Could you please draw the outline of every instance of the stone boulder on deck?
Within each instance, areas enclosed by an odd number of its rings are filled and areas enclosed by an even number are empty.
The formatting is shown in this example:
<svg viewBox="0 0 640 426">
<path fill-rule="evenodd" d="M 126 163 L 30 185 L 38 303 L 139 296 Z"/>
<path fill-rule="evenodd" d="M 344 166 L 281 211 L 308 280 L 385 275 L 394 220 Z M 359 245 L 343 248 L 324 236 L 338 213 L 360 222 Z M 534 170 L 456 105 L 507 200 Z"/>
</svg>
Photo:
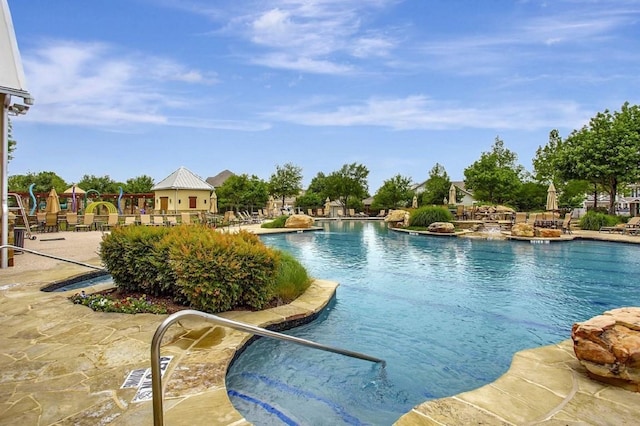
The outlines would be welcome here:
<svg viewBox="0 0 640 426">
<path fill-rule="evenodd" d="M 511 236 L 522 237 L 534 237 L 534 228 L 531 224 L 523 223 L 517 223 L 512 226 L 511 231 Z"/>
<path fill-rule="evenodd" d="M 562 232 L 560 229 L 542 228 L 536 228 L 535 232 L 537 237 L 548 238 L 558 238 L 561 236 Z"/>
<path fill-rule="evenodd" d="M 312 217 L 304 214 L 294 214 L 289 217 L 286 221 L 284 227 L 287 228 L 309 228 L 313 226 L 314 220 Z"/>
<path fill-rule="evenodd" d="M 440 233 L 454 233 L 455 229 L 453 224 L 449 222 L 435 222 L 428 226 L 428 230 L 429 232 Z"/>
<path fill-rule="evenodd" d="M 607 311 L 603 314 L 573 325 L 571 336 L 574 343 L 574 351 L 578 359 L 592 378 L 611 384 L 617 385 L 636 392 L 640 392 L 640 307 L 627 307 Z"/>
<path fill-rule="evenodd" d="M 409 222 L 410 213 L 404 210 L 392 210 L 384 219 L 385 222 L 391 223 L 396 226 L 407 226 Z"/>
</svg>

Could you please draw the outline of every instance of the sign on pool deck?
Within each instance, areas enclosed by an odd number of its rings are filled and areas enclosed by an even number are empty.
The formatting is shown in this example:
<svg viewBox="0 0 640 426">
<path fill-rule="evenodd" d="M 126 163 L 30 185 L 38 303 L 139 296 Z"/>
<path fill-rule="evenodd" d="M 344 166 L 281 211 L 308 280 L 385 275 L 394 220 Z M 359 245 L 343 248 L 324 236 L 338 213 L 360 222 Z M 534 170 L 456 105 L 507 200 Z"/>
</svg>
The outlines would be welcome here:
<svg viewBox="0 0 640 426">
<path fill-rule="evenodd" d="M 121 388 L 139 388 L 132 401 L 134 403 L 152 400 L 152 376 L 150 367 L 145 369 L 137 369 L 130 372 L 124 382 Z M 163 377 L 173 356 L 161 356 L 160 361 L 161 377 Z"/>
</svg>

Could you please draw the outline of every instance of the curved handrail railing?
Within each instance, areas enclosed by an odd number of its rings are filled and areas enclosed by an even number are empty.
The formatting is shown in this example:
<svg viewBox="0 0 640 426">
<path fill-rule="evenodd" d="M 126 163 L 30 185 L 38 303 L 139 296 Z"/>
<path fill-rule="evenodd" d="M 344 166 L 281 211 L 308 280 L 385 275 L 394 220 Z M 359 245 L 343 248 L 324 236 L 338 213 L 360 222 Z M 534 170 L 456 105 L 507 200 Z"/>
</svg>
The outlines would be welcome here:
<svg viewBox="0 0 640 426">
<path fill-rule="evenodd" d="M 34 250 L 9 244 L 4 245 L 0 245 L 0 250 L 7 249 L 13 249 L 17 251 L 21 251 L 44 257 L 71 263 L 93 269 L 103 271 L 107 271 L 104 267 L 93 265 L 86 263 L 64 258 L 57 256 L 52 255 Z"/>
<path fill-rule="evenodd" d="M 219 325 L 227 326 L 227 327 L 261 336 L 294 343 L 309 347 L 318 349 L 377 363 L 381 363 L 383 367 L 387 364 L 384 360 L 361 353 L 334 347 L 303 339 L 220 317 L 215 315 L 193 310 L 184 310 L 175 313 L 166 318 L 157 329 L 153 337 L 151 347 L 151 361 L 154 426 L 163 426 L 163 401 L 162 384 L 160 360 L 160 344 L 166 331 L 172 324 L 185 317 L 200 317 Z"/>
</svg>

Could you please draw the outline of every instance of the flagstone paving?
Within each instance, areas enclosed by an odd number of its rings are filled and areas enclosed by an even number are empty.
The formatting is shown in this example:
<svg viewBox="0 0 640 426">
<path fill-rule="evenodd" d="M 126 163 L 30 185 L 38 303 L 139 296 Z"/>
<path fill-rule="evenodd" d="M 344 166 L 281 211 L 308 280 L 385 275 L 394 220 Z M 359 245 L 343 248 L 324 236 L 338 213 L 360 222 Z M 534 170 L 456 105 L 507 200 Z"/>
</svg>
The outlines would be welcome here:
<svg viewBox="0 0 640 426">
<path fill-rule="evenodd" d="M 72 304 L 66 298 L 75 292 L 45 293 L 39 289 L 52 282 L 87 272 L 87 268 L 19 253 L 14 268 L 0 270 L 0 425 L 47 425 L 128 425 L 151 424 L 153 419 L 151 401 L 133 402 L 138 388 L 120 388 L 129 372 L 150 367 L 150 343 L 155 330 L 167 315 L 96 313 L 85 307 Z M 473 391 L 420 404 L 397 421 L 396 425 L 457 425 L 461 424 L 522 425 L 528 424 L 561 425 L 585 424 L 612 425 L 637 424 L 640 414 L 640 395 L 591 380 L 574 356 L 571 341 L 515 353 L 510 370 L 496 381 Z M 162 356 L 173 356 L 165 375 L 164 419 L 166 425 L 240 425 L 249 424 L 233 407 L 226 393 L 225 374 L 233 355 L 251 337 L 244 333 L 190 318 L 178 322 L 167 330 L 161 346 Z M 259 312 L 228 312 L 220 316 L 255 325 L 264 326 L 303 316 L 310 316 L 322 309 L 335 294 L 337 283 L 317 279 L 308 292 L 292 304 Z M 98 265 L 97 249 L 101 236 L 99 232 L 75 233 L 60 232 L 56 235 L 65 240 L 46 241 L 38 240 L 24 242 L 26 247 Z M 640 237 L 601 233 L 575 232 L 576 237 L 639 243 Z M 86 291 L 100 290 L 99 286 Z"/>
</svg>

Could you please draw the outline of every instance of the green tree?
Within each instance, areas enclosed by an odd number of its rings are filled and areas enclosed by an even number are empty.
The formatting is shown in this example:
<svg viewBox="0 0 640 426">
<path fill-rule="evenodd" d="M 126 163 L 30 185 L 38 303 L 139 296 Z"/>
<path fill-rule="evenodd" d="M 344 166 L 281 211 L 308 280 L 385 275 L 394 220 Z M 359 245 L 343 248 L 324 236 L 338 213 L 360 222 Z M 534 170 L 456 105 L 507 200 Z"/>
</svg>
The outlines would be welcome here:
<svg viewBox="0 0 640 426">
<path fill-rule="evenodd" d="M 269 198 L 268 185 L 266 182 L 255 175 L 252 175 L 248 180 L 248 184 L 244 198 L 244 202 L 248 205 L 249 208 L 252 212 L 254 206 L 265 206 Z"/>
<path fill-rule="evenodd" d="M 473 190 L 475 199 L 487 201 L 494 204 L 513 204 L 517 198 L 519 188 L 522 184 L 522 179 L 524 175 L 524 168 L 516 163 L 517 159 L 517 155 L 505 147 L 503 141 L 497 136 L 490 152 L 482 152 L 481 158 L 468 167 L 464 171 L 466 187 Z"/>
<path fill-rule="evenodd" d="M 392 209 L 400 207 L 404 207 L 411 204 L 414 192 L 411 188 L 411 178 L 402 176 L 399 174 L 390 179 L 385 180 L 374 196 L 374 205 Z"/>
<path fill-rule="evenodd" d="M 542 210 L 545 209 L 547 196 L 548 186 L 537 182 L 525 182 L 519 187 L 517 194 L 518 194 L 513 204 L 513 207 L 520 211 Z"/>
<path fill-rule="evenodd" d="M 138 193 L 149 193 L 153 191 L 151 189 L 154 185 L 154 179 L 147 175 L 141 175 L 134 178 L 128 179 L 123 187 L 123 191 L 133 194 Z"/>
<path fill-rule="evenodd" d="M 350 197 L 361 199 L 368 197 L 368 186 L 367 179 L 369 171 L 364 165 L 353 163 L 343 165 L 341 169 L 330 174 L 325 180 L 327 194 L 329 198 L 336 199 L 343 205 L 345 209 L 348 209 L 348 202 Z"/>
<path fill-rule="evenodd" d="M 101 194 L 114 194 L 119 192 L 119 187 L 124 185 L 113 180 L 107 175 L 100 177 L 93 175 L 84 175 L 77 185 L 85 191 L 94 190 Z"/>
<path fill-rule="evenodd" d="M 238 211 L 245 209 L 253 210 L 253 206 L 262 206 L 266 204 L 269 196 L 267 183 L 254 175 L 250 177 L 246 174 L 230 176 L 220 187 L 216 188 L 216 194 L 218 198 L 218 204 L 221 209 L 234 209 Z"/>
<path fill-rule="evenodd" d="M 12 192 L 27 192 L 31 184 L 35 184 L 33 191 L 35 193 L 47 193 L 53 188 L 55 188 L 59 195 L 66 190 L 69 185 L 60 177 L 56 173 L 48 171 L 36 173 L 29 173 L 25 175 L 13 175 L 8 178 L 8 190 Z"/>
<path fill-rule="evenodd" d="M 622 106 L 621 111 L 616 111 L 612 113 L 607 110 L 596 114 L 587 125 L 578 130 L 574 130 L 565 141 L 558 157 L 558 167 L 565 179 L 585 179 L 594 185 L 601 185 L 610 196 L 610 200 L 608 209 L 610 214 L 615 214 L 615 197 L 620 186 L 629 183 L 637 181 L 639 177 L 640 155 L 640 108 L 636 105 L 630 106 L 628 102 Z"/>
<path fill-rule="evenodd" d="M 429 172 L 429 177 L 425 183 L 425 190 L 422 195 L 422 205 L 441 205 L 445 197 L 448 198 L 451 181 L 444 167 L 437 162 Z M 450 203 L 454 203 L 451 200 Z"/>
<path fill-rule="evenodd" d="M 285 197 L 293 197 L 298 195 L 302 189 L 302 170 L 301 168 L 290 163 L 287 163 L 282 166 L 277 165 L 275 173 L 271 175 L 268 185 L 269 193 L 275 197 L 282 197 L 282 205 L 285 206 Z"/>
<path fill-rule="evenodd" d="M 12 130 L 12 123 L 10 119 L 8 119 L 8 161 L 10 161 L 14 159 L 13 154 L 16 148 L 16 142 L 13 138 Z"/>
</svg>

